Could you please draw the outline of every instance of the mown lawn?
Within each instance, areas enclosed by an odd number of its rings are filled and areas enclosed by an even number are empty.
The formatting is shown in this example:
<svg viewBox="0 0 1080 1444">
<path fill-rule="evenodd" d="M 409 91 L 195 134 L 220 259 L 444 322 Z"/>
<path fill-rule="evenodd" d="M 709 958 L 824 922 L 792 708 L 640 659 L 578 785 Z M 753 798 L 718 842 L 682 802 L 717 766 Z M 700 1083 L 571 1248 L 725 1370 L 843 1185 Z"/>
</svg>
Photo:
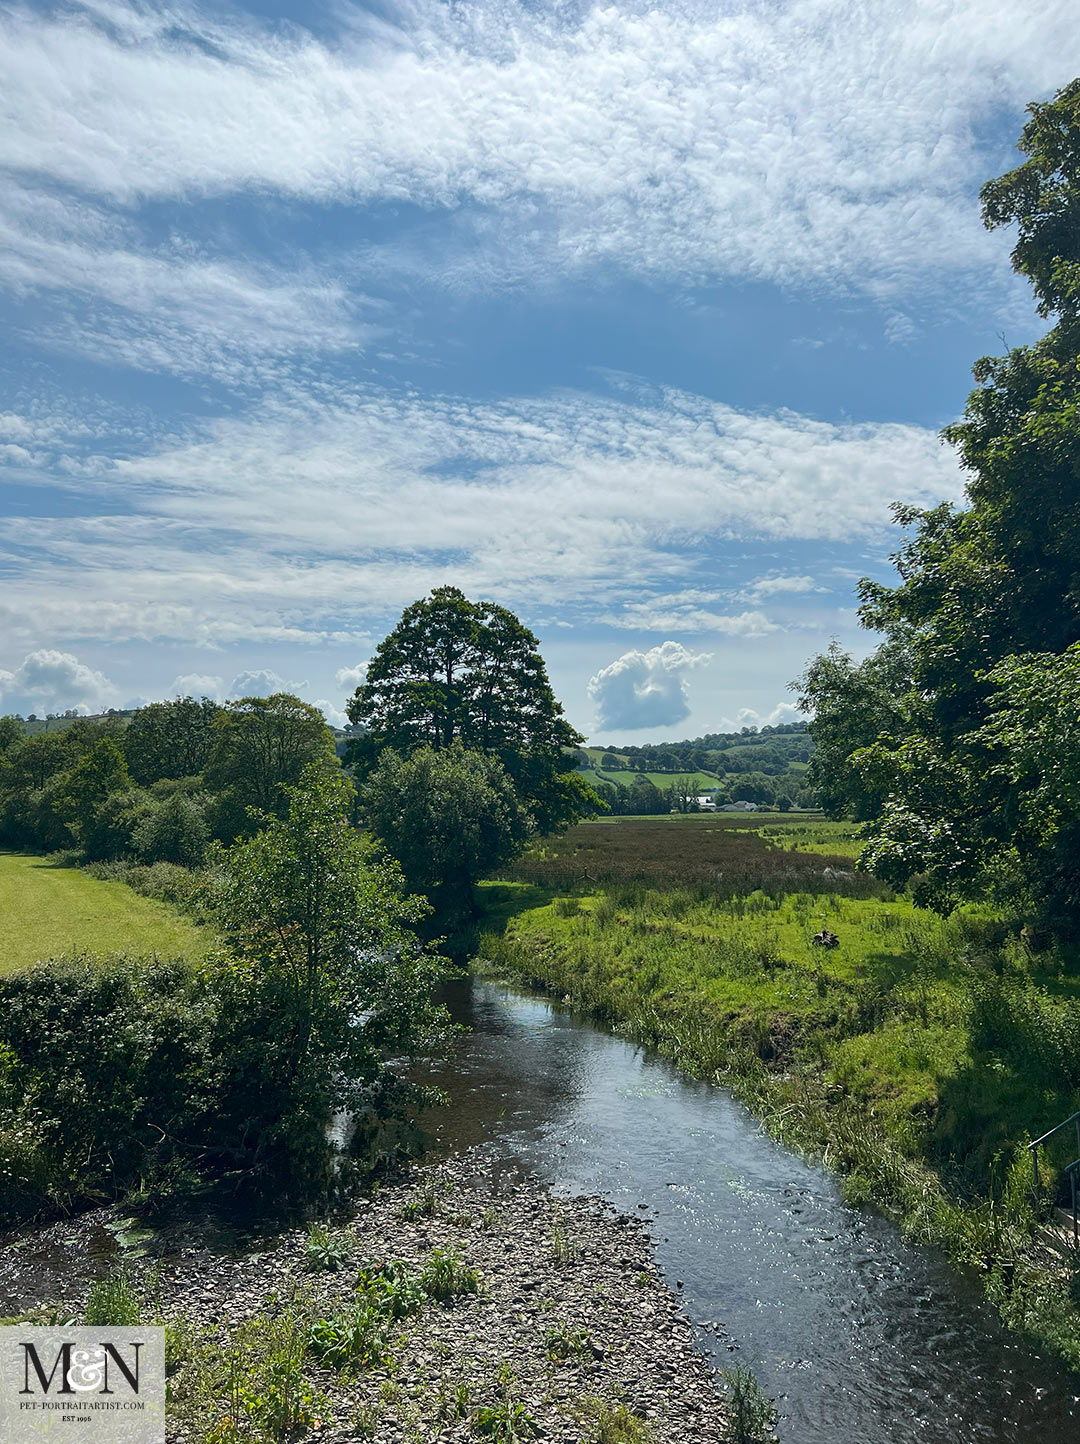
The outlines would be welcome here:
<svg viewBox="0 0 1080 1444">
<path fill-rule="evenodd" d="M 154 952 L 168 956 L 203 957 L 215 941 L 208 930 L 195 926 L 162 902 L 140 896 L 122 883 L 101 881 L 77 869 L 52 866 L 47 859 L 34 855 L 0 853 L 0 974 L 65 954 L 79 952 L 136 954 Z"/>
</svg>

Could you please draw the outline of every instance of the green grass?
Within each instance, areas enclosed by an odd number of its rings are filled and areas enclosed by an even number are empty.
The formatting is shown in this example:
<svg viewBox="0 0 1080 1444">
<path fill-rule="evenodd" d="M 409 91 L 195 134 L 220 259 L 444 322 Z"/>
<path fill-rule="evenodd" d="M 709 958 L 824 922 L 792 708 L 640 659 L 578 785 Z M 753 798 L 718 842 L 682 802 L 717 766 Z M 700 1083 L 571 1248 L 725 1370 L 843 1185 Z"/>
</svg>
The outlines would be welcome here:
<svg viewBox="0 0 1080 1444">
<path fill-rule="evenodd" d="M 163 902 L 139 896 L 122 883 L 97 880 L 79 869 L 53 866 L 47 859 L 33 855 L 0 853 L 0 974 L 66 954 L 124 952 L 128 954 L 154 952 L 167 956 L 203 957 L 216 941 L 210 930 L 197 927 Z"/>
</svg>

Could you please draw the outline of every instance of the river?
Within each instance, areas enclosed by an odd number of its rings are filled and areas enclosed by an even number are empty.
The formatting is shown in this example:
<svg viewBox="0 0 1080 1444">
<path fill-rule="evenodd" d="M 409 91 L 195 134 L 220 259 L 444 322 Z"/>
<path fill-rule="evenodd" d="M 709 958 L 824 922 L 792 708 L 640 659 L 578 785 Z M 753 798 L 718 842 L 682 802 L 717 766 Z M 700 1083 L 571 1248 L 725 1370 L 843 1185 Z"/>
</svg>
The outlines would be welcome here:
<svg viewBox="0 0 1080 1444">
<path fill-rule="evenodd" d="M 975 1280 L 956 1273 L 938 1253 L 908 1244 L 894 1224 L 872 1211 L 844 1204 L 835 1179 L 769 1139 L 746 1109 L 720 1088 L 683 1078 L 667 1061 L 574 1017 L 549 1001 L 491 981 L 468 977 L 447 986 L 444 998 L 456 1019 L 469 1027 L 455 1063 L 440 1080 L 451 1090 L 451 1104 L 430 1119 L 440 1150 L 452 1151 L 483 1144 L 493 1157 L 540 1176 L 555 1192 L 601 1194 L 622 1210 L 651 1218 L 659 1262 L 673 1287 L 679 1286 L 702 1347 L 724 1368 L 737 1361 L 750 1366 L 780 1409 L 779 1437 L 786 1444 L 1075 1444 L 1080 1437 L 1080 1383 L 1019 1336 L 1004 1330 Z M 714 1326 L 718 1322 L 737 1344 L 735 1351 Z"/>
</svg>

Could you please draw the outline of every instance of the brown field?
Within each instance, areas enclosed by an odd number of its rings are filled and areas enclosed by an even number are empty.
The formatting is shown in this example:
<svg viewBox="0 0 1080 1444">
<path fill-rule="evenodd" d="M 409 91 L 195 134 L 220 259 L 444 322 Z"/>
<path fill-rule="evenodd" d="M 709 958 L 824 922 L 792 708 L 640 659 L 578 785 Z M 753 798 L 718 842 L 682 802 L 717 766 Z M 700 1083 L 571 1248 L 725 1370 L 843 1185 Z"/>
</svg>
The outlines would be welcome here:
<svg viewBox="0 0 1080 1444">
<path fill-rule="evenodd" d="M 758 834 L 763 822 L 757 815 L 719 820 L 714 817 L 620 819 L 618 824 L 581 823 L 560 837 L 543 839 L 496 876 L 502 879 L 533 884 L 561 891 L 641 884 L 657 888 L 704 888 L 711 894 L 732 895 L 760 890 L 774 895 L 795 892 L 831 893 L 852 897 L 880 896 L 885 889 L 873 877 L 856 872 L 851 856 L 789 850 Z"/>
</svg>

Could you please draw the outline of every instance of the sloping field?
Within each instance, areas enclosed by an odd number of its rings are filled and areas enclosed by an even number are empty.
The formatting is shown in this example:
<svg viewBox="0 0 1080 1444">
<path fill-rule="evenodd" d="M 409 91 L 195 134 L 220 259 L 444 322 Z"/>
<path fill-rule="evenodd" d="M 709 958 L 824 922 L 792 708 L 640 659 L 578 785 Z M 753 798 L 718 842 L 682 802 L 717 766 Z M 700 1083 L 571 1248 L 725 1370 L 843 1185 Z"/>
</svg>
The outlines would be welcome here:
<svg viewBox="0 0 1080 1444">
<path fill-rule="evenodd" d="M 40 856 L 0 853 L 0 974 L 66 953 L 79 952 L 159 953 L 169 956 L 203 957 L 215 940 L 209 931 L 195 926 L 162 902 L 140 896 L 122 883 L 101 881 L 77 869 L 56 867 Z"/>
</svg>

